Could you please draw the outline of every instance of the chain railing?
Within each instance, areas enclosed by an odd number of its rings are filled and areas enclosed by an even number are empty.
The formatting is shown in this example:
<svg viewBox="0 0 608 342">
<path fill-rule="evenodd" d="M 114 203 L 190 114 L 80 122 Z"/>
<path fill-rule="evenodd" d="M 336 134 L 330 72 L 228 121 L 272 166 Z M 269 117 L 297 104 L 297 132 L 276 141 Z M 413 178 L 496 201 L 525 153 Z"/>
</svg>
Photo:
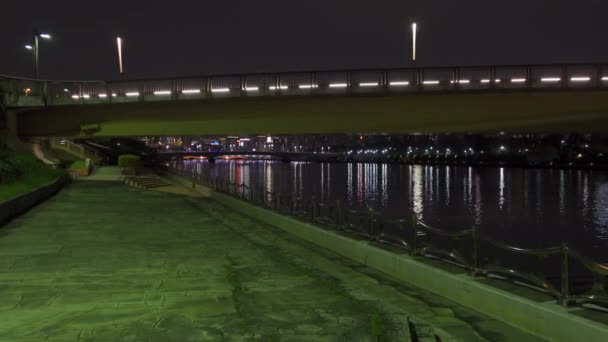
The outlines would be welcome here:
<svg viewBox="0 0 608 342">
<path fill-rule="evenodd" d="M 437 92 L 498 91 L 570 89 L 589 89 L 608 88 L 608 64 L 604 63 L 580 64 L 522 65 L 378 69 L 341 70 L 265 73 L 238 75 L 213 75 L 164 79 L 101 81 L 74 81 L 36 80 L 0 75 L 0 87 L 5 88 L 7 105 L 15 107 L 136 102 L 173 101 L 234 97 L 247 97 L 297 95 L 373 94 L 419 92 Z"/>
<path fill-rule="evenodd" d="M 408 219 L 388 220 L 380 213 L 371 208 L 364 210 L 354 210 L 343 205 L 339 200 L 334 202 L 320 201 L 316 198 L 304 199 L 290 194 L 286 195 L 250 185 L 212 177 L 181 169 L 169 168 L 171 172 L 218 191 L 250 202 L 261 207 L 294 217 L 323 227 L 344 231 L 375 242 L 388 244 L 404 249 L 412 256 L 433 258 L 461 267 L 472 275 L 507 281 L 543 292 L 555 298 L 564 306 L 575 304 L 588 306 L 598 310 L 608 312 L 608 266 L 596 262 L 569 248 L 564 242 L 561 246 L 541 249 L 527 249 L 510 246 L 486 236 L 481 235 L 477 227 L 456 231 L 449 231 L 430 226 L 413 215 Z"/>
</svg>

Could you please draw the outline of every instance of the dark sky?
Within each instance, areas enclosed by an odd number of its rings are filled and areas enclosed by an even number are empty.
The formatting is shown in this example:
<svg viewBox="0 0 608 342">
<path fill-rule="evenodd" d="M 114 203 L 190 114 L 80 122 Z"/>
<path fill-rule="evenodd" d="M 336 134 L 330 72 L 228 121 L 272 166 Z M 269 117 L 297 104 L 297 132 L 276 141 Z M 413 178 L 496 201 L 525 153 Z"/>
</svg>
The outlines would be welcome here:
<svg viewBox="0 0 608 342">
<path fill-rule="evenodd" d="M 305 1 L 273 0 L 189 1 L 176 0 L 154 1 L 105 0 L 101 1 L 30 0 L 26 1 L 3 1 L 0 7 L 0 73 L 28 77 L 32 75 L 31 57 L 23 46 L 29 41 L 36 27 L 53 34 L 53 40 L 41 44 L 41 77 L 59 79 L 117 79 L 115 37 L 120 34 L 125 40 L 125 65 L 128 76 L 134 78 L 249 72 L 411 66 L 409 21 L 415 17 L 420 26 L 418 64 L 442 66 L 486 64 L 510 64 L 608 61 L 608 0 L 309 0 Z"/>
</svg>

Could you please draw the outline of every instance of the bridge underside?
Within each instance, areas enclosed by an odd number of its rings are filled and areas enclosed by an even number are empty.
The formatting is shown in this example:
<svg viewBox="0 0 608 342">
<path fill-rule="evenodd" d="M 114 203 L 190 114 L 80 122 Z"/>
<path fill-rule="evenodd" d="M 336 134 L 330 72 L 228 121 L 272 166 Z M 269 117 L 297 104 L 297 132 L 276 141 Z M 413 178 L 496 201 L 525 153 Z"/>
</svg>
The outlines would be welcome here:
<svg viewBox="0 0 608 342">
<path fill-rule="evenodd" d="M 44 136 L 150 136 L 173 135 L 260 134 L 386 133 L 510 131 L 515 132 L 589 132 L 606 131 L 608 127 L 608 91 L 564 91 L 540 92 L 441 94 L 420 94 L 377 96 L 340 96 L 245 98 L 174 102 L 131 103 L 34 108 L 18 111 L 18 132 L 23 137 Z"/>
</svg>

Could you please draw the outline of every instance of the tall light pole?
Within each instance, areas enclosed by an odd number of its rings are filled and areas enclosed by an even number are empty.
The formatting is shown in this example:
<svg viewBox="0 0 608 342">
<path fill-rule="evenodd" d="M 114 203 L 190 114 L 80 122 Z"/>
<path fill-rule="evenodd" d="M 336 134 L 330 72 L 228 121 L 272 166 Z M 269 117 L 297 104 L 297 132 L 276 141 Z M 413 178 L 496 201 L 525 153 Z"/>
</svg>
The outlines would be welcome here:
<svg viewBox="0 0 608 342">
<path fill-rule="evenodd" d="M 417 32 L 418 26 L 416 22 L 413 22 L 411 26 L 412 34 L 412 60 L 415 64 L 416 61 L 417 53 L 416 49 L 417 47 Z"/>
<path fill-rule="evenodd" d="M 117 37 L 117 45 L 118 57 L 119 67 L 120 77 L 124 79 L 124 71 L 123 58 L 122 45 L 123 41 L 121 37 Z"/>
<path fill-rule="evenodd" d="M 32 51 L 33 55 L 34 65 L 34 79 L 38 79 L 39 77 L 39 40 L 40 38 L 44 39 L 49 40 L 51 39 L 51 35 L 46 33 L 39 33 L 38 30 L 35 30 L 34 35 L 33 41 L 32 45 L 26 45 L 25 48 Z"/>
</svg>

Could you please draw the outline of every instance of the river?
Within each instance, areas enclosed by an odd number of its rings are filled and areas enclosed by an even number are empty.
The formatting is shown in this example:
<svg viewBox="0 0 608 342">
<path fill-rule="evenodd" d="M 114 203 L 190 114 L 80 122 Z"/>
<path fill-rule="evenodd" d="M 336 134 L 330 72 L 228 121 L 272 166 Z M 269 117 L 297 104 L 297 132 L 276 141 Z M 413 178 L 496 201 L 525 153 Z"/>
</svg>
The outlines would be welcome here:
<svg viewBox="0 0 608 342">
<path fill-rule="evenodd" d="M 608 262 L 608 173 L 599 171 L 477 167 L 429 166 L 365 163 L 309 163 L 297 162 L 287 163 L 260 160 L 218 161 L 214 163 L 194 160 L 181 162 L 176 166 L 201 174 L 210 175 L 249 185 L 264 186 L 266 190 L 286 194 L 291 192 L 300 197 L 331 201 L 339 200 L 349 207 L 363 209 L 369 206 L 379 211 L 390 220 L 415 216 L 430 226 L 453 231 L 466 229 L 477 226 L 484 235 L 508 244 L 525 248 L 541 248 L 559 245 L 563 242 L 598 261 Z"/>
</svg>

